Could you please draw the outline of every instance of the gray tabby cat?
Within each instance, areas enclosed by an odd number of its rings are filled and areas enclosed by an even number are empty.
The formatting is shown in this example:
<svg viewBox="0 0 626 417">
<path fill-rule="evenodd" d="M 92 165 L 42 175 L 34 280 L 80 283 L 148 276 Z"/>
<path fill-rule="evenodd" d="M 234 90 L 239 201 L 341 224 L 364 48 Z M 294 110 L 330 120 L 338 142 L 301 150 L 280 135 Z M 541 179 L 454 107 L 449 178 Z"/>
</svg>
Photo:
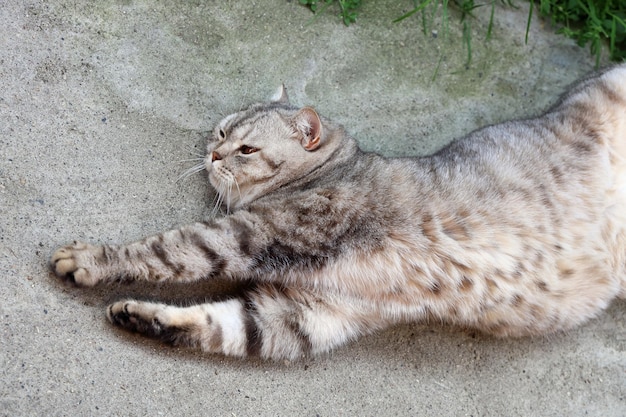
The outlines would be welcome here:
<svg viewBox="0 0 626 417">
<path fill-rule="evenodd" d="M 309 107 L 298 109 L 289 104 L 284 90 L 270 103 L 256 105 L 226 117 L 217 126 L 207 149 L 206 166 L 210 180 L 228 208 L 228 214 L 212 221 L 193 224 L 124 246 L 94 246 L 77 242 L 58 250 L 50 259 L 55 273 L 84 287 L 121 279 L 180 282 L 219 278 L 254 281 L 255 285 L 240 296 L 223 301 L 182 307 L 132 300 L 119 301 L 109 306 L 106 315 L 113 324 L 169 342 L 233 356 L 259 355 L 264 358 L 292 358 L 325 352 L 358 337 L 401 322 L 433 320 L 471 328 L 499 336 L 537 335 L 571 328 L 597 315 L 616 297 L 626 298 L 626 65 L 620 65 L 579 83 L 543 116 L 484 128 L 458 140 L 430 157 L 393 159 L 362 152 L 342 128 L 325 119 Z"/>
</svg>

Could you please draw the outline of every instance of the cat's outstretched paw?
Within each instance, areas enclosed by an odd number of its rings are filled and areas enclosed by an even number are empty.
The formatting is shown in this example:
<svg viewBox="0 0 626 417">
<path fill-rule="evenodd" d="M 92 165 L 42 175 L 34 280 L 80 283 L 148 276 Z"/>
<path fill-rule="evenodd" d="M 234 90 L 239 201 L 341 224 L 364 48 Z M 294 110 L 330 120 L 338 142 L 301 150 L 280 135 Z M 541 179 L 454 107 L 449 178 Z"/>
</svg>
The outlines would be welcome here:
<svg viewBox="0 0 626 417">
<path fill-rule="evenodd" d="M 95 272 L 95 259 L 94 252 L 98 249 L 90 245 L 79 242 L 74 242 L 73 244 L 60 248 L 52 255 L 50 263 L 55 274 L 59 277 L 81 286 L 91 287 L 97 284 L 100 279 Z"/>
</svg>

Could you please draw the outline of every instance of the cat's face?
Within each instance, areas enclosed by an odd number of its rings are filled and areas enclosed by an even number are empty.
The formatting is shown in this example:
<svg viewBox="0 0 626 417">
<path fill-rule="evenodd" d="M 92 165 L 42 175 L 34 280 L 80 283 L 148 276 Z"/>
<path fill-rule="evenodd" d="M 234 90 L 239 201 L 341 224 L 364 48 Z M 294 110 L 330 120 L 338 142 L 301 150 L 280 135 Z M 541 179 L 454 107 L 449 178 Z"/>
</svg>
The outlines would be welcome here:
<svg viewBox="0 0 626 417">
<path fill-rule="evenodd" d="M 209 180 L 220 196 L 219 203 L 224 202 L 228 208 L 240 206 L 276 189 L 287 182 L 297 179 L 309 172 L 318 160 L 317 151 L 323 144 L 322 125 L 317 113 L 309 107 L 297 109 L 290 106 L 283 91 L 278 100 L 265 104 L 254 105 L 247 109 L 227 116 L 218 123 L 213 132 L 213 139 L 209 141 L 205 163 L 209 176 Z"/>
</svg>

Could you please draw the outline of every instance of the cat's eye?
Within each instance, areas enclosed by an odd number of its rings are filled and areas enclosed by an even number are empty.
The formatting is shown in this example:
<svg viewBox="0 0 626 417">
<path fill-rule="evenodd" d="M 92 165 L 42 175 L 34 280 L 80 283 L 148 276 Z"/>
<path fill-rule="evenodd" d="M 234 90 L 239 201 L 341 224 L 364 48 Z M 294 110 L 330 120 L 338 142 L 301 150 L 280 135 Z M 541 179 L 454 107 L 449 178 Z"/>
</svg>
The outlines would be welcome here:
<svg viewBox="0 0 626 417">
<path fill-rule="evenodd" d="M 239 150 L 240 150 L 241 153 L 246 155 L 254 153 L 259 151 L 259 149 L 257 148 L 251 147 L 246 145 L 242 145 Z"/>
<path fill-rule="evenodd" d="M 220 138 L 220 139 L 224 139 L 225 137 L 225 133 L 223 129 L 220 129 L 218 133 Z"/>
</svg>

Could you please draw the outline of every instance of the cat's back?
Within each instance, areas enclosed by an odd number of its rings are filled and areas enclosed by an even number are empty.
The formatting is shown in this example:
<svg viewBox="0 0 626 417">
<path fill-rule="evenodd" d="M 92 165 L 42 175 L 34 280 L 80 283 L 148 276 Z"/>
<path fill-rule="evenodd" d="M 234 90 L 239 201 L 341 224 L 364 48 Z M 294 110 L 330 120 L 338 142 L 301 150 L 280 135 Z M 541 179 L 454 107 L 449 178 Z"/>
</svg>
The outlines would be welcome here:
<svg viewBox="0 0 626 417">
<path fill-rule="evenodd" d="M 445 178 L 437 182 L 450 184 L 456 182 L 464 189 L 473 194 L 480 194 L 481 190 L 500 188 L 501 193 L 518 192 L 527 187 L 548 191 L 553 195 L 563 194 L 574 197 L 578 191 L 594 188 L 596 198 L 604 198 L 602 190 L 617 187 L 623 187 L 626 182 L 624 174 L 626 155 L 626 65 L 620 65 L 581 81 L 562 97 L 554 107 L 540 117 L 503 123 L 478 130 L 458 140 L 426 160 L 434 167 L 430 171 Z"/>
<path fill-rule="evenodd" d="M 410 208 L 412 219 L 410 229 L 414 236 L 414 251 L 429 271 L 446 271 L 440 279 L 452 287 L 463 288 L 463 282 L 481 282 L 485 285 L 475 292 L 485 298 L 481 302 L 499 305 L 491 314 L 495 323 L 516 308 L 520 294 L 524 294 L 523 308 L 528 309 L 517 324 L 511 322 L 502 329 L 489 328 L 490 333 L 525 334 L 569 327 L 597 313 L 616 295 L 626 296 L 626 66 L 621 65 L 585 80 L 575 86 L 550 110 L 540 117 L 495 125 L 473 132 L 432 156 L 411 162 L 417 166 L 418 189 L 411 192 L 415 205 Z M 540 309 L 543 322 L 532 316 Z M 511 305 L 497 301 L 510 298 Z"/>
</svg>

